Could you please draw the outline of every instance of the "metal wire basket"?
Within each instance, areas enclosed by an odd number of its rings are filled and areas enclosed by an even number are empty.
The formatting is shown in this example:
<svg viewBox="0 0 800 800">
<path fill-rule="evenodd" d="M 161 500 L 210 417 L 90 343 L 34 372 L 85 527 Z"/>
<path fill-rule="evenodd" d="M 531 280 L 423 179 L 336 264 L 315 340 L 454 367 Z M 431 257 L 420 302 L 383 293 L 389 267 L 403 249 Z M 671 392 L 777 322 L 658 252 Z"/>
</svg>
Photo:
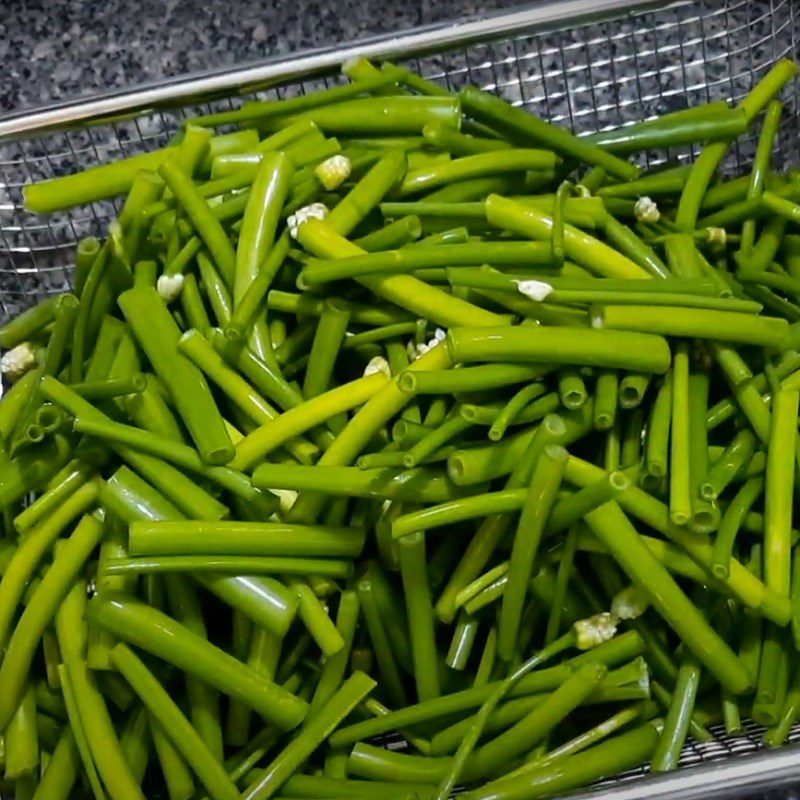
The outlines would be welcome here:
<svg viewBox="0 0 800 800">
<path fill-rule="evenodd" d="M 288 97 L 340 82 L 338 66 L 352 55 L 394 58 L 454 90 L 469 82 L 497 93 L 543 117 L 584 134 L 718 99 L 739 99 L 777 59 L 800 53 L 800 2 L 796 0 L 684 0 L 668 4 L 611 0 L 561 0 L 490 18 L 429 27 L 398 36 L 383 36 L 230 70 L 184 78 L 0 118 L 0 322 L 44 296 L 69 287 L 77 240 L 87 235 L 102 235 L 118 209 L 114 203 L 102 203 L 45 217 L 31 215 L 22 208 L 22 185 L 165 145 L 188 115 L 233 107 L 252 97 Z M 648 779 L 638 769 L 597 786 L 591 796 L 620 800 L 669 797 L 673 800 L 716 797 L 796 796 L 791 787 L 800 787 L 800 747 L 789 745 L 775 752 L 760 752 L 761 729 L 748 723 L 743 735 L 733 738 L 716 729 L 717 741 L 707 744 L 688 743 L 678 773 Z M 794 84 L 785 95 L 786 114 L 773 157 L 776 168 L 800 163 L 800 85 Z M 723 168 L 730 173 L 748 168 L 756 141 L 745 136 L 730 152 Z M 692 148 L 647 154 L 645 164 L 693 158 Z M 800 742 L 800 727 L 789 738 Z"/>
</svg>

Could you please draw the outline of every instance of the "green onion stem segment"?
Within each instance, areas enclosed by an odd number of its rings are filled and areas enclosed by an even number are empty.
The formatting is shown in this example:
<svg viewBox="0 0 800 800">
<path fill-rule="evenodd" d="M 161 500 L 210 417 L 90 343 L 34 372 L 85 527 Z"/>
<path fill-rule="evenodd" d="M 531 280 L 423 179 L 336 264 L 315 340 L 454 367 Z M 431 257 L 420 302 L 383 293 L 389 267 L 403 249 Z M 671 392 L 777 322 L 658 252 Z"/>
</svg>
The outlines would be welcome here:
<svg viewBox="0 0 800 800">
<path fill-rule="evenodd" d="M 502 408 L 493 422 L 488 433 L 489 439 L 496 441 L 503 437 L 508 426 L 512 424 L 525 407 L 538 396 L 544 393 L 545 387 L 541 384 L 533 383 L 524 387 L 514 394 Z M 573 389 L 580 394 L 580 388 Z M 583 398 L 585 401 L 585 392 Z"/>
<path fill-rule="evenodd" d="M 167 158 L 173 157 L 178 149 L 174 147 L 169 147 L 146 153 L 139 154 L 119 161 L 91 168 L 81 172 L 24 186 L 25 205 L 28 210 L 38 213 L 48 213 L 113 197 L 124 194 L 130 189 L 135 178 L 140 172 L 156 170 Z"/>
<path fill-rule="evenodd" d="M 41 560 L 71 521 L 89 509 L 96 501 L 98 494 L 98 487 L 94 481 L 83 485 L 46 519 L 34 527 L 27 533 L 24 541 L 17 547 L 5 569 L 0 584 L 0 643 L 7 645 L 10 630 L 17 608 L 23 597 L 26 587 L 33 576 Z"/>
<path fill-rule="evenodd" d="M 797 443 L 798 403 L 800 396 L 798 389 L 779 389 L 775 396 L 771 418 L 772 422 L 767 454 L 764 525 L 764 573 L 766 586 L 781 595 L 788 597 L 790 593 L 792 520 L 795 471 L 795 454 Z"/>
<path fill-rule="evenodd" d="M 290 159 L 283 153 L 273 152 L 264 155 L 260 162 L 256 175 L 253 181 L 243 217 L 236 250 L 232 284 L 234 309 L 239 303 L 259 273 L 259 269 L 273 242 L 281 211 L 286 199 L 293 170 Z"/>
<path fill-rule="evenodd" d="M 407 157 L 403 151 L 388 151 L 332 210 L 326 218 L 326 223 L 334 232 L 346 237 L 376 204 L 377 205 L 385 194 L 402 179 L 406 171 Z"/>
<path fill-rule="evenodd" d="M 520 776 L 494 781 L 481 788 L 463 793 L 465 800 L 534 800 L 567 792 L 587 783 L 611 776 L 621 771 L 638 765 L 650 757 L 658 738 L 657 728 L 652 725 L 645 725 L 621 734 L 579 753 L 532 767 Z"/>
<path fill-rule="evenodd" d="M 616 499 L 624 511 L 656 530 L 687 552 L 691 558 L 709 574 L 712 569 L 712 546 L 700 537 L 670 521 L 668 507 L 636 486 L 632 485 L 627 489 L 619 493 Z M 731 559 L 730 573 L 726 581 L 727 589 L 746 606 L 757 611 L 780 626 L 787 624 L 791 615 L 791 605 L 787 599 L 769 589 L 751 572 L 736 559 Z M 585 486 L 601 478 L 604 473 L 602 469 L 571 455 L 565 473 L 567 481 L 578 486 Z"/>
<path fill-rule="evenodd" d="M 424 467 L 411 469 L 389 468 L 361 469 L 357 467 L 348 467 L 317 465 L 309 467 L 290 464 L 275 464 L 264 462 L 254 469 L 253 485 L 265 489 L 290 489 L 296 491 L 309 491 L 326 495 L 398 500 L 408 502 L 441 503 L 467 494 L 452 483 L 446 474 Z"/>
<path fill-rule="evenodd" d="M 690 652 L 682 658 L 675 687 L 673 691 L 663 728 L 651 760 L 651 769 L 657 772 L 669 771 L 676 768 L 680 754 L 686 739 L 701 677 L 701 666 L 695 657 Z"/>
<path fill-rule="evenodd" d="M 446 343 L 454 362 L 496 361 L 507 362 L 532 362 L 626 369 L 646 373 L 665 373 L 670 363 L 669 347 L 662 337 L 647 333 L 635 335 L 611 330 L 594 330 L 585 328 L 511 326 L 502 328 L 487 328 L 453 327 L 448 331 Z"/>
<path fill-rule="evenodd" d="M 52 479 L 46 491 L 16 516 L 13 521 L 14 527 L 19 534 L 24 534 L 41 522 L 62 505 L 65 500 L 73 495 L 75 491 L 86 483 L 91 473 L 91 468 L 77 460 L 67 464 L 61 472 Z"/>
<path fill-rule="evenodd" d="M 426 124 L 439 122 L 458 131 L 461 122 L 460 105 L 456 97 L 396 96 L 387 97 L 371 97 L 334 103 L 282 118 L 280 125 L 312 121 L 327 134 L 339 134 L 400 135 L 419 134 Z"/>
<path fill-rule="evenodd" d="M 230 575 L 201 571 L 197 571 L 194 576 L 197 581 L 212 593 L 259 625 L 279 637 L 285 636 L 298 610 L 299 600 L 292 590 L 273 578 L 250 574 L 246 575 Z"/>
<path fill-rule="evenodd" d="M 266 457 L 273 451 L 284 443 L 341 413 L 361 405 L 377 394 L 389 381 L 388 377 L 380 371 L 324 392 L 290 409 L 259 427 L 236 444 L 236 454 L 232 462 L 232 467 L 240 469 L 248 469 Z"/>
<path fill-rule="evenodd" d="M 664 115 L 660 118 L 591 135 L 588 140 L 611 152 L 618 153 L 627 153 L 667 146 L 697 142 L 726 140 L 738 137 L 745 131 L 748 121 L 744 113 L 737 109 L 730 109 L 724 102 L 717 108 L 715 102 L 706 105 Z M 687 115 L 683 120 L 674 118 L 675 113 Z"/>
<path fill-rule="evenodd" d="M 361 671 L 355 671 L 316 713 L 310 715 L 303 726 L 294 737 L 267 767 L 263 774 L 247 787 L 243 795 L 244 800 L 264 800 L 275 795 L 280 788 L 300 767 L 305 761 L 336 728 L 373 689 L 377 683 Z"/>
<path fill-rule="evenodd" d="M 704 196 L 718 166 L 730 144 L 729 140 L 707 144 L 694 164 L 682 191 L 675 219 L 677 227 L 682 230 L 690 230 L 695 229 L 699 210 Z M 780 91 L 783 86 L 796 75 L 797 66 L 786 58 L 775 64 L 761 80 L 736 107 L 744 113 L 749 124 L 757 116 Z"/>
<path fill-rule="evenodd" d="M 734 400 L 743 413 L 754 432 L 763 444 L 768 444 L 770 436 L 771 422 L 771 415 L 769 407 L 753 379 L 753 374 L 739 354 L 731 346 L 720 343 L 713 343 L 710 349 L 715 360 L 731 389 Z"/>
<path fill-rule="evenodd" d="M 81 765 L 80 755 L 72 731 L 65 725 L 55 748 L 52 752 L 49 762 L 33 795 L 33 800 L 67 800 L 78 778 Z"/>
<path fill-rule="evenodd" d="M 4 349 L 11 349 L 25 341 L 33 338 L 52 322 L 56 313 L 58 297 L 49 297 L 44 299 L 5 322 L 0 328 L 0 346 Z"/>
<path fill-rule="evenodd" d="M 427 577 L 426 538 L 423 532 L 415 531 L 399 539 L 397 543 L 399 563 L 405 598 L 407 617 L 410 622 L 409 629 L 413 666 L 418 698 L 422 701 L 440 696 L 435 635 L 435 622 Z"/>
<path fill-rule="evenodd" d="M 27 684 L 20 701 L 5 730 L 5 778 L 20 781 L 35 771 L 40 759 L 41 717 L 37 712 L 35 690 L 32 684 Z"/>
<path fill-rule="evenodd" d="M 233 800 L 240 797 L 239 792 L 222 765 L 209 750 L 192 725 L 186 718 L 167 692 L 139 658 L 125 644 L 118 644 L 111 652 L 112 663 L 129 683 L 171 742 L 198 777 L 213 800 Z"/>
<path fill-rule="evenodd" d="M 115 800 L 144 800 L 144 796 L 125 759 L 105 702 L 98 688 L 92 673 L 81 658 L 65 660 L 63 674 L 85 737 L 91 758 L 111 798 Z"/>
<path fill-rule="evenodd" d="M 549 245 L 541 242 L 511 241 L 473 243 L 428 245 L 419 243 L 411 247 L 367 253 L 331 260 L 315 260 L 305 264 L 298 279 L 303 285 L 314 286 L 337 280 L 377 275 L 412 274 L 418 270 L 440 267 L 476 267 L 486 264 L 524 267 L 528 268 L 537 267 L 546 272 L 551 268 L 552 260 Z"/>
<path fill-rule="evenodd" d="M 671 420 L 669 466 L 670 489 L 669 498 L 670 518 L 676 525 L 685 525 L 692 516 L 692 499 L 689 413 L 689 353 L 687 343 L 681 343 L 676 346 L 671 377 Z"/>
<path fill-rule="evenodd" d="M 733 550 L 737 535 L 745 518 L 764 491 L 764 478 L 757 476 L 747 480 L 732 499 L 724 513 L 714 541 L 712 571 L 716 578 L 725 579 L 729 576 Z"/>
<path fill-rule="evenodd" d="M 354 723 L 340 729 L 330 739 L 331 746 L 337 748 L 344 747 L 390 731 L 442 718 L 481 706 L 499 686 L 502 681 L 492 681 L 484 685 L 450 693 L 431 700 L 409 705 L 385 715 Z M 639 635 L 633 632 L 627 632 L 598 646 L 591 651 L 574 657 L 557 666 L 535 670 L 522 678 L 509 693 L 510 698 L 549 692 L 556 688 L 579 666 L 590 662 L 612 666 L 625 663 L 643 653 L 644 645 Z"/>
<path fill-rule="evenodd" d="M 179 555 L 171 556 L 116 557 L 108 559 L 105 563 L 106 575 L 117 576 L 162 573 L 199 573 L 216 573 L 220 575 L 251 576 L 280 574 L 286 576 L 293 575 L 300 576 L 313 575 L 317 577 L 344 579 L 351 577 L 354 570 L 352 563 L 339 559 L 325 559 L 272 556 L 240 556 Z M 283 619 L 286 605 L 281 602 L 279 619 Z M 282 629 L 286 623 L 277 621 L 277 628 Z M 259 618 L 268 611 L 255 611 Z"/>
<path fill-rule="evenodd" d="M 129 529 L 128 550 L 131 555 L 220 555 L 305 557 L 317 558 L 328 557 L 355 558 L 362 550 L 365 539 L 365 531 L 354 527 L 312 526 L 272 522 L 220 521 L 215 522 L 190 520 L 156 521 L 143 520 L 132 522 Z"/>
<path fill-rule="evenodd" d="M 469 367 L 463 367 L 457 370 L 446 370 L 426 372 L 404 372 L 399 382 L 399 388 L 414 394 L 458 394 L 465 392 L 488 390 L 536 380 L 551 372 L 555 367 L 548 366 L 509 364 L 498 363 Z"/>
<path fill-rule="evenodd" d="M 568 131 L 548 123 L 510 105 L 501 99 L 474 87 L 467 87 L 460 94 L 462 104 L 466 112 L 478 120 L 496 128 L 514 140 L 545 146 L 567 158 L 576 158 L 583 163 L 601 166 L 610 174 L 626 180 L 638 178 L 639 168 L 601 149 L 587 140 L 576 137 Z"/>
<path fill-rule="evenodd" d="M 515 511 L 521 509 L 527 494 L 527 489 L 521 488 L 474 495 L 454 500 L 415 511 L 405 513 L 391 520 L 392 537 L 399 539 L 418 530 L 427 530 L 485 516 L 489 514 Z"/>
<path fill-rule="evenodd" d="M 566 256 L 591 272 L 606 277 L 649 279 L 650 275 L 636 263 L 599 240 L 571 225 L 564 224 L 564 243 Z M 486 218 L 491 225 L 500 229 L 507 230 L 535 240 L 550 240 L 553 223 L 552 216 L 531 205 L 522 203 L 497 195 L 489 195 L 484 203 Z"/>
<path fill-rule="evenodd" d="M 514 148 L 496 152 L 474 154 L 409 171 L 405 176 L 399 188 L 398 196 L 406 196 L 435 188 L 447 183 L 506 172 L 523 172 L 528 170 L 543 171 L 551 171 L 556 167 L 558 159 L 552 151 L 531 149 Z"/>
<path fill-rule="evenodd" d="M 770 170 L 770 160 L 782 113 L 782 104 L 775 99 L 767 107 L 748 184 L 746 199 L 752 201 L 760 199 L 765 190 L 765 183 Z M 740 250 L 744 255 L 751 250 L 755 239 L 755 220 L 749 219 L 742 223 L 742 239 L 740 243 Z"/>
<path fill-rule="evenodd" d="M 732 695 L 743 694 L 751 685 L 751 677 L 741 662 L 728 646 L 708 624 L 702 615 L 686 596 L 667 572 L 654 558 L 616 502 L 612 501 L 588 513 L 585 518 L 592 531 L 605 545 L 629 577 L 649 595 L 654 607 L 664 619 L 679 635 L 684 643 Z"/>
<path fill-rule="evenodd" d="M 103 523 L 94 516 L 84 516 L 69 539 L 62 543 L 51 566 L 28 601 L 24 611 L 8 642 L 0 668 L 0 677 L 3 681 L 4 690 L 0 699 L 0 719 L 5 727 L 19 703 L 41 635 L 52 620 L 59 604 L 67 594 L 79 572 L 99 542 L 103 531 Z"/>
<path fill-rule="evenodd" d="M 701 495 L 708 500 L 716 500 L 753 457 L 756 443 L 754 434 L 748 429 L 744 429 L 735 436 L 709 469 L 700 487 Z"/>
<path fill-rule="evenodd" d="M 233 446 L 221 416 L 201 371 L 176 351 L 181 332 L 154 288 L 138 286 L 119 296 L 119 304 L 137 340 L 142 347 L 160 379 L 167 388 L 171 398 L 194 440 L 203 459 L 210 464 L 225 464 L 234 456 Z"/>
<path fill-rule="evenodd" d="M 308 710 L 306 703 L 248 668 L 226 653 L 161 612 L 138 601 L 126 597 L 98 596 L 87 605 L 87 618 L 91 623 L 99 625 L 114 633 L 120 639 L 154 654 L 248 705 L 283 730 L 289 730 L 300 724 Z"/>
<path fill-rule="evenodd" d="M 789 323 L 783 318 L 759 316 L 737 312 L 706 309 L 688 309 L 675 307 L 603 305 L 592 310 L 592 325 L 598 329 L 626 331 L 674 336 L 710 339 L 769 347 L 780 348 L 789 331 Z"/>
<path fill-rule="evenodd" d="M 358 281 L 375 294 L 437 324 L 447 326 L 460 324 L 491 325 L 503 324 L 506 320 L 500 315 L 487 311 L 457 297 L 452 296 L 409 275 L 391 275 L 387 276 L 363 276 Z M 363 254 L 363 250 L 342 237 L 333 229 L 320 220 L 311 219 L 299 226 L 298 239 L 305 248 L 318 257 L 339 258 Z"/>
<path fill-rule="evenodd" d="M 247 477 L 242 473 L 227 467 L 210 466 L 202 462 L 201 458 L 193 448 L 173 442 L 158 435 L 139 429 L 92 416 L 88 417 L 80 417 L 75 419 L 75 430 L 156 456 L 163 458 L 179 466 L 197 473 L 228 490 L 233 494 L 250 503 L 254 503 L 265 512 L 275 510 L 276 498 L 270 500 L 268 495 L 261 493 L 251 485 Z"/>
<path fill-rule="evenodd" d="M 526 501 L 522 508 L 509 561 L 508 582 L 503 596 L 498 631 L 498 656 L 507 661 L 511 660 L 516 650 L 517 636 L 525 597 L 547 518 L 559 488 L 566 464 L 567 454 L 563 448 L 550 446 L 544 449 L 534 468 Z"/>
<path fill-rule="evenodd" d="M 262 425 L 277 418 L 279 414 L 257 391 L 234 370 L 228 366 L 207 340 L 194 330 L 189 330 L 180 337 L 177 347 L 179 353 L 185 357 L 214 383 L 252 420 Z M 318 451 L 314 444 L 300 440 L 287 442 L 287 449 L 302 463 L 310 463 Z"/>
<path fill-rule="evenodd" d="M 184 174 L 174 162 L 166 161 L 159 166 L 159 174 L 175 195 L 183 210 L 191 221 L 197 233 L 202 239 L 227 285 L 233 285 L 236 258 L 234 250 L 220 222 L 212 213 L 208 203 L 199 193 L 190 178 Z"/>
<path fill-rule="evenodd" d="M 360 611 L 360 604 L 357 592 L 352 589 L 346 589 L 341 594 L 337 613 L 336 626 L 342 638 L 344 645 L 340 650 L 326 658 L 321 674 L 312 698 L 309 713 L 313 715 L 330 699 L 340 687 L 344 678 L 351 653 Z"/>
</svg>

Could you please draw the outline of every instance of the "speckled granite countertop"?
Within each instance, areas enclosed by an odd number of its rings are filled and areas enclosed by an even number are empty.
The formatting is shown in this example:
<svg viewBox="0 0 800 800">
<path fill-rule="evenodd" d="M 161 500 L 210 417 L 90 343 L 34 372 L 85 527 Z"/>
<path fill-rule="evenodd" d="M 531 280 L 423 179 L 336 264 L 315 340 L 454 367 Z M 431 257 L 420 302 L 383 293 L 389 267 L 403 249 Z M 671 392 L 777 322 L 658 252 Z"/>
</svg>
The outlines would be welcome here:
<svg viewBox="0 0 800 800">
<path fill-rule="evenodd" d="M 0 83 L 0 113 L 38 106 L 50 102 L 186 73 L 243 63 L 269 55 L 336 43 L 372 33 L 403 30 L 445 19 L 453 19 L 516 7 L 520 0 L 347 0 L 345 15 L 340 0 L 205 0 L 201 3 L 186 0 L 110 0 L 100 3 L 89 0 L 34 0 L 13 4 L 9 3 L 0 15 L 0 64 L 4 64 L 4 78 Z"/>
</svg>

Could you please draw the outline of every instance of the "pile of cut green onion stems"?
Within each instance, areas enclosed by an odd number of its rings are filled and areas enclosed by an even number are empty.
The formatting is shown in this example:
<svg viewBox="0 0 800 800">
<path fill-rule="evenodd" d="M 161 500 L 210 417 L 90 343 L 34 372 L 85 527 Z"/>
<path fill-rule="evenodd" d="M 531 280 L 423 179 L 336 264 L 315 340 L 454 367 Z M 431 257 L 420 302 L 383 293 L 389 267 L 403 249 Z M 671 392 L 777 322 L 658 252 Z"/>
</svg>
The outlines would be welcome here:
<svg viewBox="0 0 800 800">
<path fill-rule="evenodd" d="M 780 60 L 735 104 L 716 102 L 581 138 L 471 86 L 455 95 L 401 67 L 356 60 L 343 67 L 350 82 L 292 99 L 247 102 L 234 110 L 192 119 L 164 148 L 24 187 L 27 209 L 44 214 L 120 197 L 122 209 L 103 240 L 84 238 L 76 248 L 73 292 L 47 298 L 0 327 L 5 394 L 0 402 L 0 672 L 1 790 L 25 799 L 354 798 L 444 800 L 459 786 L 468 800 L 525 800 L 562 794 L 647 762 L 654 772 L 674 769 L 685 741 L 740 734 L 746 718 L 762 724 L 767 745 L 781 745 L 800 713 L 800 549 L 793 510 L 800 459 L 800 175 L 772 165 L 783 89 L 795 79 L 795 64 Z M 719 167 L 741 135 L 758 137 L 751 171 L 728 179 Z M 641 169 L 640 154 L 690 144 L 700 153 L 694 162 Z M 405 749 L 383 747 L 389 735 L 402 737 Z"/>
</svg>

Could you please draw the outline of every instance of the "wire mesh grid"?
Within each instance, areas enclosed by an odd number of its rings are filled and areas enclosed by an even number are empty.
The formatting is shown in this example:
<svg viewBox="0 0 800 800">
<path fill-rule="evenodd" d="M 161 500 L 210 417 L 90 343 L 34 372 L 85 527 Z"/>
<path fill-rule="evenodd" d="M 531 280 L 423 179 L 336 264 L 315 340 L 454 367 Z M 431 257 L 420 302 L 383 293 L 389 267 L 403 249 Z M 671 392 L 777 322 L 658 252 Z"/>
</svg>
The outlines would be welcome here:
<svg viewBox="0 0 800 800">
<path fill-rule="evenodd" d="M 795 0 L 682 0 L 648 11 L 624 13 L 603 21 L 485 41 L 430 56 L 410 57 L 406 62 L 423 75 L 456 90 L 470 83 L 498 94 L 540 116 L 584 134 L 640 121 L 668 112 L 719 99 L 739 99 L 781 57 L 798 55 L 800 38 L 800 7 Z M 58 293 L 69 286 L 77 241 L 88 235 L 102 236 L 120 204 L 106 202 L 43 217 L 27 213 L 22 206 L 23 185 L 167 145 L 186 117 L 234 107 L 253 95 L 196 106 L 142 114 L 132 119 L 81 128 L 0 144 L 0 322 L 47 294 Z M 680 761 L 683 767 L 760 750 L 762 729 L 749 721 L 740 736 L 731 737 L 714 728 L 715 742 L 686 744 Z M 774 167 L 781 168 L 800 163 L 800 88 L 796 82 L 785 94 L 784 122 L 774 152 Z M 332 74 L 278 86 L 255 95 L 258 99 L 294 96 L 340 82 L 340 75 Z M 727 155 L 723 169 L 730 174 L 748 168 L 755 148 L 755 135 L 743 137 Z M 688 147 L 649 154 L 641 161 L 645 166 L 692 159 L 696 151 Z M 639 779 L 646 771 L 639 768 L 598 786 Z M 800 741 L 800 727 L 794 728 L 789 741 Z M 403 746 L 400 739 L 386 739 L 388 747 Z"/>
<path fill-rule="evenodd" d="M 778 57 L 798 53 L 800 9 L 793 0 L 726 0 L 684 0 L 648 12 L 626 13 L 601 22 L 483 42 L 408 61 L 422 74 L 456 90 L 468 82 L 493 91 L 541 116 L 582 134 L 630 123 L 711 100 L 741 98 Z M 44 217 L 26 213 L 22 201 L 22 185 L 166 145 L 187 115 L 233 106 L 248 97 L 196 107 L 144 114 L 130 120 L 80 128 L 0 145 L 0 318 L 5 318 L 44 295 L 61 291 L 69 285 L 76 241 L 87 235 L 102 235 L 117 206 L 113 203 L 101 203 Z M 775 165 L 782 166 L 798 161 L 798 85 L 787 96 L 787 113 L 776 148 Z M 336 74 L 271 89 L 257 97 L 294 96 L 341 80 Z M 743 138 L 731 151 L 724 168 L 729 171 L 745 169 L 753 155 L 754 138 Z M 649 154 L 643 161 L 648 167 L 669 159 L 685 160 L 694 156 L 691 148 Z"/>
<path fill-rule="evenodd" d="M 709 732 L 715 737 L 712 741 L 701 743 L 693 739 L 689 739 L 682 750 L 678 769 L 682 770 L 737 756 L 753 755 L 763 749 L 762 739 L 764 732 L 764 727 L 749 720 L 742 720 L 742 731 L 735 736 L 728 735 L 722 725 L 709 726 Z M 649 766 L 644 765 L 607 779 L 595 783 L 592 787 L 593 791 L 600 793 L 640 780 L 649 773 Z M 404 751 L 409 747 L 403 738 L 394 734 L 375 739 L 374 744 L 383 746 L 391 750 Z M 784 789 L 779 794 L 771 793 L 757 796 L 760 800 L 791 800 L 800 799 L 800 791 L 788 791 Z M 788 744 L 800 744 L 800 724 L 793 727 L 787 740 Z M 709 799 L 721 800 L 726 794 L 709 794 Z M 747 800 L 756 800 L 756 796 L 750 795 Z M 613 794 L 608 794 L 608 799 L 613 798 Z"/>
<path fill-rule="evenodd" d="M 718 725 L 709 728 L 715 740 L 705 743 L 689 740 L 682 750 L 678 769 L 684 769 L 725 758 L 753 754 L 763 748 L 762 741 L 764 728 L 749 720 L 745 720 L 740 735 L 731 736 L 726 733 L 724 726 Z M 600 789 L 639 779 L 645 776 L 649 770 L 645 765 L 596 784 L 595 788 Z M 788 738 L 789 743 L 800 743 L 800 725 L 795 725 Z M 793 800 L 798 794 L 783 793 L 782 800 Z"/>
</svg>

